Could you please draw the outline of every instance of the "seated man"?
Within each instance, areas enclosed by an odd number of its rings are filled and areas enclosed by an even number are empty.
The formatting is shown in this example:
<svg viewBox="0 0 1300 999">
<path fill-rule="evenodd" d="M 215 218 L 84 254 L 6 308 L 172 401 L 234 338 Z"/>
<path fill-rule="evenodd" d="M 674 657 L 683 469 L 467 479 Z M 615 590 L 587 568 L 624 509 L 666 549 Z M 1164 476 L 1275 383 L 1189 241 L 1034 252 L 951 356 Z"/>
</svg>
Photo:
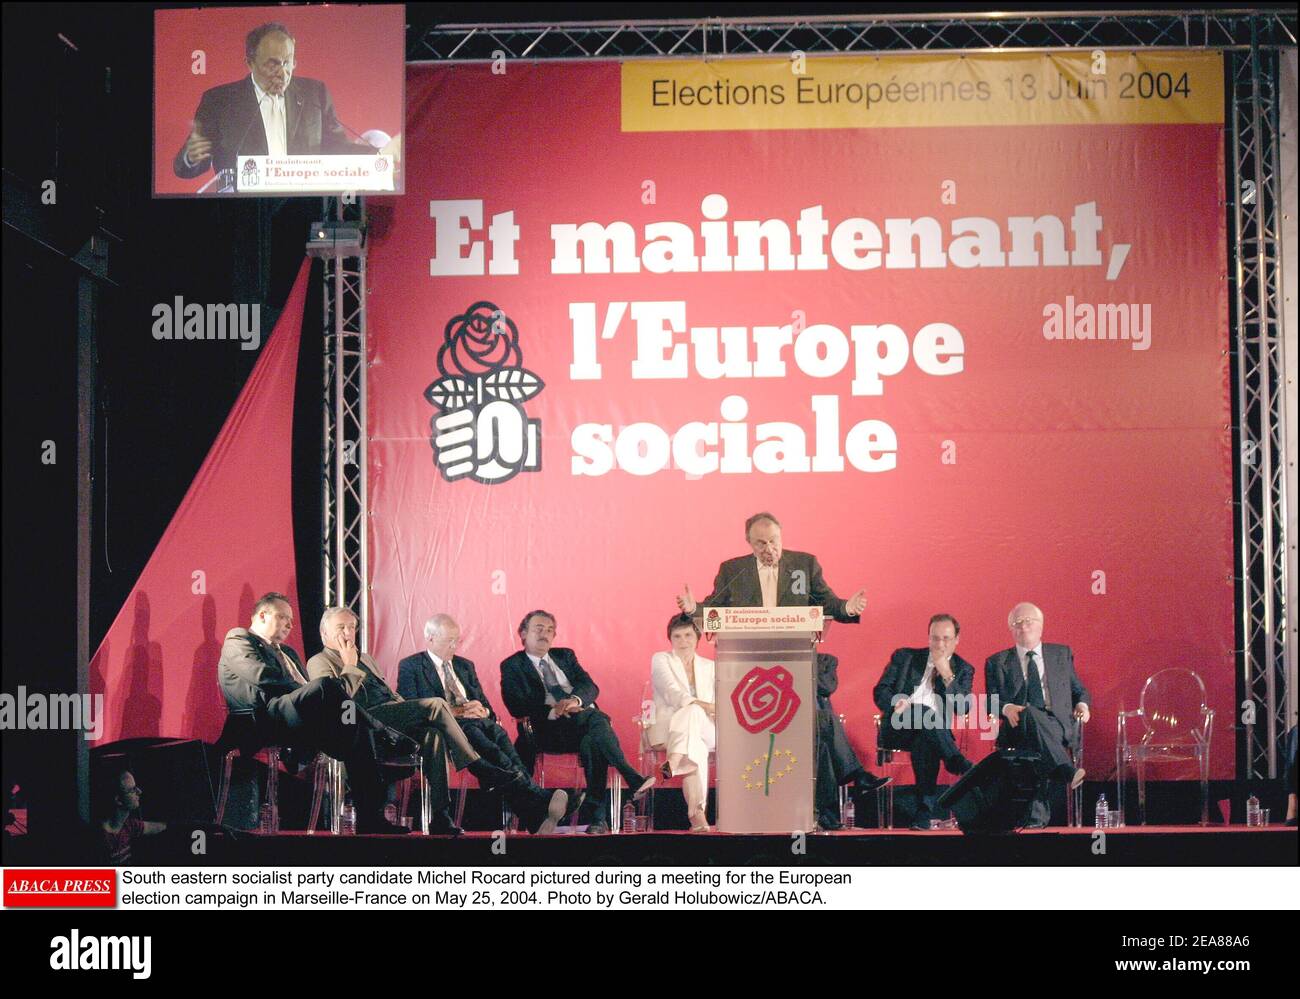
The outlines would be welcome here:
<svg viewBox="0 0 1300 999">
<path fill-rule="evenodd" d="M 1084 781 L 1085 771 L 1074 766 L 1070 752 L 1077 726 L 1090 718 L 1089 695 L 1075 672 L 1072 650 L 1068 646 L 1041 643 L 1044 615 L 1034 604 L 1020 602 L 1008 614 L 1008 624 L 1016 645 L 996 654 L 985 661 L 986 684 L 991 713 L 996 711 L 1002 719 L 996 745 L 1038 754 L 1038 783 L 1025 828 L 1044 828 L 1050 819 L 1049 792 L 1052 778 L 1067 782 L 1071 791 Z"/>
<path fill-rule="evenodd" d="M 501 662 L 502 694 L 511 716 L 530 719 L 538 748 L 547 752 L 578 752 L 586 775 L 587 794 L 596 809 L 587 830 L 591 834 L 609 833 L 606 793 L 607 768 L 614 765 L 633 792 L 633 801 L 642 798 L 654 784 L 654 779 L 641 776 L 626 760 L 606 714 L 594 704 L 600 691 L 569 648 L 551 648 L 556 632 L 556 618 L 545 610 L 534 610 L 526 615 L 517 629 L 525 648 Z"/>
<path fill-rule="evenodd" d="M 307 663 L 311 679 L 330 677 L 341 681 L 348 693 L 367 712 L 422 745 L 425 771 L 434 808 L 431 832 L 456 835 L 461 832 L 448 815 L 446 755 L 458 771 L 467 768 L 485 788 L 502 788 L 513 810 L 532 832 L 552 832 L 567 803 L 564 793 L 547 794 L 535 787 L 526 775 L 512 767 L 503 769 L 484 759 L 471 747 L 446 700 L 437 696 L 408 700 L 392 692 L 370 654 L 359 652 L 355 643 L 357 618 L 348 608 L 330 607 L 322 615 L 320 631 L 325 648 Z"/>
<path fill-rule="evenodd" d="M 293 611 L 283 593 L 268 593 L 255 604 L 250 628 L 233 628 L 225 637 L 218 668 L 218 679 L 230 713 L 250 716 L 260 745 L 281 745 L 313 755 L 320 750 L 346 764 L 357 810 L 358 832 L 400 834 L 410 831 L 384 820 L 384 788 L 377 760 L 376 741 L 390 747 L 409 742 L 359 709 L 344 712 L 349 697 L 342 684 L 330 677 L 307 682 L 295 650 L 283 644 L 293 627 Z"/>
<path fill-rule="evenodd" d="M 815 787 L 815 804 L 818 826 L 824 830 L 838 830 L 842 827 L 839 811 L 839 787 L 852 782 L 854 796 L 861 796 L 885 787 L 893 778 L 875 776 L 861 763 L 848 739 L 844 727 L 829 699 L 838 687 L 838 658 L 831 654 L 817 653 L 817 773 Z"/>
<path fill-rule="evenodd" d="M 97 800 L 93 803 L 97 812 L 103 816 L 97 827 L 102 836 L 108 864 L 121 866 L 132 861 L 132 843 L 138 838 L 157 835 L 167 830 L 166 823 L 143 820 L 139 814 L 142 790 L 137 784 L 132 773 L 126 770 L 109 772 L 97 788 Z"/>
<path fill-rule="evenodd" d="M 940 763 L 953 775 L 965 774 L 973 765 L 961 752 L 951 732 L 954 715 L 967 715 L 973 709 L 972 688 L 975 668 L 955 653 L 959 639 L 960 623 L 950 614 L 935 614 L 929 621 L 929 648 L 897 648 L 873 692 L 873 698 L 882 715 L 878 745 L 883 749 L 908 750 L 916 782 L 917 810 L 910 828 L 927 831 L 936 806 L 937 780 Z"/>
</svg>

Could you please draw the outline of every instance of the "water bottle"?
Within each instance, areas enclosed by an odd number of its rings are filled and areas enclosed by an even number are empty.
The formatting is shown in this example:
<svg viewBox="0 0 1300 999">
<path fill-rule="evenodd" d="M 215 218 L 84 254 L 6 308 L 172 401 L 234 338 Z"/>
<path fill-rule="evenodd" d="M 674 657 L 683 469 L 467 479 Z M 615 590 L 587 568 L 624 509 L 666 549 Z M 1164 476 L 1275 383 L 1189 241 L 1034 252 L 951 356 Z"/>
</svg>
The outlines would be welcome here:
<svg viewBox="0 0 1300 999">
<path fill-rule="evenodd" d="M 855 802 L 852 794 L 846 794 L 841 809 L 841 825 L 847 829 L 853 829 L 856 825 L 856 821 Z"/>
<path fill-rule="evenodd" d="M 636 806 L 630 799 L 623 805 L 622 812 L 622 832 L 629 832 L 634 831 L 636 823 Z"/>
<path fill-rule="evenodd" d="M 346 802 L 341 810 L 340 823 L 340 835 L 356 835 L 356 812 L 355 805 L 350 802 Z"/>
<path fill-rule="evenodd" d="M 1103 792 L 1097 799 L 1095 810 L 1095 828 L 1106 828 L 1109 823 L 1109 814 L 1107 801 Z"/>
<path fill-rule="evenodd" d="M 1246 803 L 1246 823 L 1248 827 L 1259 826 L 1260 806 L 1259 800 L 1253 793 L 1248 799 Z"/>
<path fill-rule="evenodd" d="M 275 825 L 275 811 L 273 805 L 269 802 L 264 802 L 260 807 L 258 829 L 259 833 L 266 835 L 271 835 L 276 832 Z"/>
</svg>

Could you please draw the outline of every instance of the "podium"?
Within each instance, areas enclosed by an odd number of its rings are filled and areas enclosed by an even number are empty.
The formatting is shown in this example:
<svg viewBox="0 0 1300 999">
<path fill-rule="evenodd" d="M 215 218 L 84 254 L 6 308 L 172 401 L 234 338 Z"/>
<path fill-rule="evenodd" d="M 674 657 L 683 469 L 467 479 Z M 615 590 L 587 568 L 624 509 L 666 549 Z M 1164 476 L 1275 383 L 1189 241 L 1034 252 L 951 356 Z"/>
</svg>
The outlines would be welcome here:
<svg viewBox="0 0 1300 999">
<path fill-rule="evenodd" d="M 703 630 L 715 637 L 717 647 L 715 681 L 717 830 L 732 833 L 784 833 L 813 830 L 816 768 L 816 667 L 815 636 L 825 628 L 821 607 L 734 608 L 704 607 Z"/>
</svg>

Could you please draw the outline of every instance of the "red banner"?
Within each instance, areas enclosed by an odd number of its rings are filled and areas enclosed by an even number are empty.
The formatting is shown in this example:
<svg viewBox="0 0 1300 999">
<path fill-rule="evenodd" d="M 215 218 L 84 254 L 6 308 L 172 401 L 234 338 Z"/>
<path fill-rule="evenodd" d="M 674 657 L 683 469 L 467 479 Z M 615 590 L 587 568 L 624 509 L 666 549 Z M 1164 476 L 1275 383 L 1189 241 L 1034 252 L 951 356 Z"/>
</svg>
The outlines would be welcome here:
<svg viewBox="0 0 1300 999">
<path fill-rule="evenodd" d="M 1113 770 L 1116 709 L 1136 707 L 1144 678 L 1167 666 L 1195 668 L 1217 710 L 1213 777 L 1231 777 L 1233 754 L 1233 561 L 1221 125 L 1189 118 L 905 127 L 741 127 L 653 130 L 619 64 L 513 65 L 411 68 L 408 75 L 408 196 L 372 201 L 369 403 L 373 652 L 392 676 L 399 658 L 423 648 L 422 621 L 439 610 L 453 614 L 499 712 L 498 663 L 520 646 L 514 630 L 527 610 L 543 606 L 558 616 L 557 644 L 575 648 L 630 754 L 639 744 L 634 721 L 683 583 L 705 595 L 721 560 L 746 553 L 743 519 L 765 509 L 782 520 L 785 548 L 816 553 L 840 597 L 865 587 L 868 604 L 859 626 L 835 626 L 825 647 L 841 659 L 836 705 L 863 757 L 874 744 L 871 691 L 896 646 L 925 646 L 930 614 L 949 611 L 963 624 L 957 653 L 976 665 L 1012 643 L 1006 615 L 1022 599 L 1044 609 L 1044 641 L 1070 644 L 1093 703 L 1085 763 L 1098 780 Z M 1145 89 L 1177 102 L 1178 75 Z M 739 101 L 734 81 L 713 96 Z"/>
</svg>

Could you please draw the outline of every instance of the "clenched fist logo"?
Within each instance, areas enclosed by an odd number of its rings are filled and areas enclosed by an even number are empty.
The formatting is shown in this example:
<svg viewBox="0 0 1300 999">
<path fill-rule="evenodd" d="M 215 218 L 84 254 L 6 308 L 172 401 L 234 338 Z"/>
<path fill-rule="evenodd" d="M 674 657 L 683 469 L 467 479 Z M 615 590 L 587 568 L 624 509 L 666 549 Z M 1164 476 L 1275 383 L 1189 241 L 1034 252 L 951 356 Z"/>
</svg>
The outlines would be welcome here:
<svg viewBox="0 0 1300 999">
<path fill-rule="evenodd" d="M 523 367 L 516 326 L 495 304 L 481 300 L 447 322 L 437 360 L 440 377 L 425 389 L 424 397 L 438 412 L 431 420 L 431 443 L 436 463 L 447 482 L 467 477 L 486 485 L 508 481 L 519 472 L 540 470 L 540 420 L 528 417 L 521 404 L 539 393 L 545 385 L 540 378 Z"/>
</svg>

